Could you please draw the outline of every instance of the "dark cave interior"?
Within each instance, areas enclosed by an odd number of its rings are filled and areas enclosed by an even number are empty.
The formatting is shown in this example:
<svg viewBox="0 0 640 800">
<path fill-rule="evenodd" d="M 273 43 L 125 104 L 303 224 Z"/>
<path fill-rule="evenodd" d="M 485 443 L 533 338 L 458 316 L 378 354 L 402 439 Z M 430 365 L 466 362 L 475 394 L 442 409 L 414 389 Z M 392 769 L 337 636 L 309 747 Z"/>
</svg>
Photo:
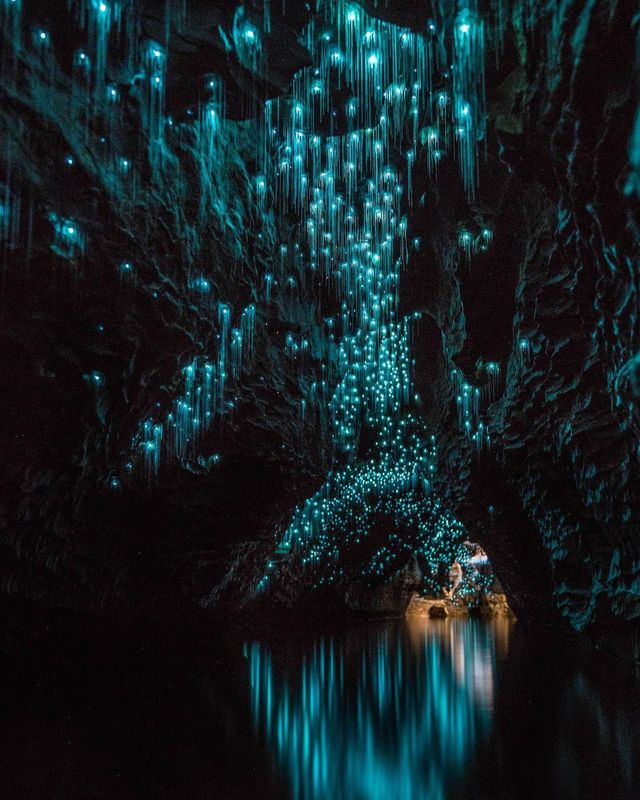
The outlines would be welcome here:
<svg viewBox="0 0 640 800">
<path fill-rule="evenodd" d="M 640 663 L 640 228 L 640 9 L 617 0 L 316 0 L 57 0 L 0 0 L 0 228 L 1 264 L 0 587 L 4 649 L 15 666 L 32 645 L 55 665 L 74 631 L 108 630 L 166 620 L 173 643 L 179 626 L 275 630 L 281 621 L 322 626 L 335 620 L 402 617 L 412 597 L 445 597 L 454 561 L 468 576 L 469 542 L 480 542 L 517 622 L 603 652 L 629 666 Z M 122 786 L 103 796 L 130 797 Z"/>
</svg>

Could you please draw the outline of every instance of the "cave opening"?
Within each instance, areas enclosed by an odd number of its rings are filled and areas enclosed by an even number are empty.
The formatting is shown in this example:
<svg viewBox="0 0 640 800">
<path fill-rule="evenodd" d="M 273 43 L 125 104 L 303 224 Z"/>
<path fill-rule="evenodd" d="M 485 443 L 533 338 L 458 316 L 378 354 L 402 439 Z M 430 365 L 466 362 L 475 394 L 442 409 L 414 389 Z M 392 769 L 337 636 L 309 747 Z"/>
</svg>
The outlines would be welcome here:
<svg viewBox="0 0 640 800">
<path fill-rule="evenodd" d="M 615 0 L 213 0 L 0 0 L 0 642 L 0 658 L 9 676 L 0 698 L 16 736 L 4 771 L 8 798 L 94 797 L 98 800 L 212 797 L 311 800 L 450 798 L 631 798 L 640 776 L 639 728 L 626 711 L 637 693 L 630 668 L 640 662 L 640 210 L 640 53 L 637 9 Z M 535 659 L 545 679 L 532 686 L 526 669 Z"/>
<path fill-rule="evenodd" d="M 450 565 L 442 565 L 438 575 L 428 577 L 420 572 L 420 584 L 410 597 L 405 614 L 408 617 L 427 617 L 437 619 L 452 617 L 482 616 L 515 619 L 513 612 L 510 608 L 504 588 L 495 572 L 488 556 L 481 544 L 464 540 Z M 417 560 L 416 567 L 421 563 Z"/>
</svg>

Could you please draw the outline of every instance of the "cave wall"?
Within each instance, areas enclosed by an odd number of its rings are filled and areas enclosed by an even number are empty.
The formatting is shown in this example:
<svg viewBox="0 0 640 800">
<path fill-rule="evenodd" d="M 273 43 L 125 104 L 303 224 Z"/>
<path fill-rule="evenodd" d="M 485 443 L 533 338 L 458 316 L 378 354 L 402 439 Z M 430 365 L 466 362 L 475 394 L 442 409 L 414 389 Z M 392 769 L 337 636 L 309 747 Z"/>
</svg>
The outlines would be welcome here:
<svg viewBox="0 0 640 800">
<path fill-rule="evenodd" d="M 502 395 L 488 412 L 499 434 L 491 460 L 521 499 L 522 529 L 532 523 L 548 557 L 555 604 L 575 629 L 624 629 L 631 636 L 639 614 L 639 486 L 637 381 L 638 339 L 638 281 L 637 198 L 630 188 L 628 140 L 637 106 L 637 75 L 631 68 L 637 56 L 637 32 L 630 8 L 618 4 L 566 5 L 563 21 L 551 25 L 544 51 L 547 63 L 541 63 L 539 44 L 519 44 L 522 76 L 508 75 L 495 92 L 503 105 L 505 86 L 525 88 L 517 97 L 520 119 L 496 116 L 495 129 L 501 157 L 508 169 L 496 222 L 497 240 L 503 230 L 517 231 L 512 268 L 517 270 L 512 337 Z M 484 497 L 486 504 L 501 512 L 500 490 L 480 486 L 485 468 L 480 460 L 469 497 Z M 483 336 L 471 333 L 471 347 L 482 345 Z"/>
<path fill-rule="evenodd" d="M 513 5 L 510 35 L 498 65 L 488 70 L 488 159 L 481 165 L 479 193 L 469 205 L 449 172 L 437 184 L 424 183 L 425 210 L 412 214 L 428 245 L 411 276 L 411 294 L 430 317 L 416 349 L 418 382 L 427 373 L 431 420 L 440 430 L 454 504 L 462 520 L 486 548 L 520 618 L 555 618 L 557 608 L 573 628 L 634 640 L 638 612 L 638 524 L 638 210 L 632 133 L 637 110 L 637 22 L 630 8 L 616 3 L 546 5 L 532 28 L 527 27 L 525 5 Z M 485 421 L 492 443 L 478 456 L 455 431 L 455 388 L 449 377 L 457 367 L 472 385 L 486 385 L 486 363 L 500 364 L 499 391 L 484 401 Z M 493 232 L 492 250 L 466 259 L 457 253 L 459 230 L 477 231 L 488 224 Z"/>
<path fill-rule="evenodd" d="M 273 196 L 256 197 L 256 128 L 247 109 L 261 100 L 221 44 L 217 26 L 228 25 L 234 8 L 203 10 L 170 41 L 166 115 L 163 145 L 154 151 L 140 145 L 140 134 L 150 123 L 141 88 L 132 72 L 112 67 L 108 85 L 120 95 L 122 110 L 87 136 L 87 117 L 68 65 L 83 36 L 70 11 L 45 4 L 24 3 L 18 39 L 4 26 L 1 124 L 4 156 L 4 197 L 14 228 L 4 231 L 2 305 L 3 392 L 2 397 L 2 585 L 4 593 L 81 607 L 126 607 L 132 603 L 195 600 L 223 575 L 236 544 L 270 535 L 297 496 L 312 488 L 328 464 L 323 418 L 300 414 L 301 386 L 318 379 L 326 344 L 315 328 L 319 292 L 303 280 L 287 285 L 298 268 L 280 249 L 294 236 L 294 222 L 273 215 Z M 214 353 L 221 336 L 220 301 L 229 307 L 233 326 L 251 303 L 257 308 L 256 337 L 250 361 L 228 385 L 212 426 L 201 434 L 197 449 L 164 457 L 156 477 L 140 449 L 140 422 L 163 419 L 182 390 L 185 367 Z M 189 123 L 213 73 L 233 85 L 223 127 Z M 281 91 L 302 62 L 289 16 L 272 34 L 285 69 Z M 163 28 L 164 4 L 146 4 L 138 33 L 142 42 Z M 25 44 L 35 25 L 56 43 L 44 61 Z M 297 358 L 282 347 L 288 332 L 309 338 L 309 350 Z M 75 241 L 59 240 L 61 223 L 80 233 Z M 269 288 L 262 276 L 273 275 Z"/>
<path fill-rule="evenodd" d="M 301 413 L 302 390 L 314 381 L 336 381 L 327 333 L 317 327 L 318 314 L 334 313 L 337 301 L 313 280 L 304 280 L 292 252 L 299 233 L 296 219 L 276 214 L 272 195 L 256 193 L 258 134 L 252 119 L 256 105 L 287 91 L 293 76 L 311 57 L 297 39 L 310 15 L 304 3 L 287 2 L 284 13 L 272 11 L 268 73 L 256 75 L 232 40 L 238 3 L 173 8 L 180 21 L 169 42 L 164 112 L 171 117 L 160 151 L 141 148 L 139 133 L 154 123 L 133 66 L 124 62 L 107 77 L 123 99 L 122 112 L 108 121 L 108 152 L 99 150 L 100 130 L 86 136 L 87 119 L 74 97 L 73 56 L 82 40 L 81 26 L 62 10 L 40 2 L 23 2 L 23 37 L 42 28 L 56 45 L 44 61 L 16 43 L 10 24 L 3 29 L 0 123 L 6 156 L 3 169 L 4 207 L 20 210 L 3 216 L 2 351 L 2 499 L 0 507 L 1 587 L 5 594 L 88 608 L 182 601 L 215 604 L 248 593 L 294 506 L 318 488 L 332 461 L 329 424 L 324 415 Z M 424 152 L 417 164 L 409 229 L 421 241 L 403 278 L 402 309 L 423 312 L 411 346 L 423 417 L 438 436 L 440 484 L 448 505 L 487 550 L 520 615 L 562 615 L 575 629 L 619 629 L 622 637 L 633 636 L 640 611 L 639 478 L 638 188 L 640 184 L 637 20 L 628 4 L 557 1 L 532 5 L 511 2 L 501 52 L 487 54 L 486 153 L 479 166 L 479 186 L 471 200 L 452 162 L 429 177 Z M 137 447 L 140 421 L 165 415 L 180 391 L 184 367 L 207 354 L 221 332 L 218 300 L 228 304 L 236 325 L 250 303 L 257 306 L 254 354 L 229 387 L 216 422 L 200 439 L 197 449 L 165 462 L 152 482 Z M 362 3 L 371 14 L 413 28 L 450 24 L 453 11 L 447 4 Z M 481 416 L 491 444 L 480 448 L 461 432 L 455 405 L 461 377 L 483 390 Z M 226 86 L 225 127 L 207 130 L 194 118 L 211 79 Z M 142 4 L 140 41 L 164 39 L 164 4 Z M 479 235 L 488 227 L 493 245 L 467 257 L 460 247 L 461 229 Z M 83 236 L 74 244 L 56 239 L 62 221 L 72 219 Z M 308 341 L 308 353 L 293 357 L 282 345 L 288 333 Z M 499 380 L 489 393 L 487 363 L 499 364 Z M 265 304 L 263 274 L 273 274 L 272 298 Z M 282 600 L 292 606 L 304 590 L 304 581 Z"/>
</svg>

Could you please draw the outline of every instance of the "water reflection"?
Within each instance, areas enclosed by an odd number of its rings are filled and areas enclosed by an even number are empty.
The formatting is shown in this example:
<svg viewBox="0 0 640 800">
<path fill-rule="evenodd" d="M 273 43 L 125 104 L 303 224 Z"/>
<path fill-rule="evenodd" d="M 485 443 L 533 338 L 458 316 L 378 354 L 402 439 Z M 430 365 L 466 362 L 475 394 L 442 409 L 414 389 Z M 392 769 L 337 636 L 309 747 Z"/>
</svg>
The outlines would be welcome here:
<svg viewBox="0 0 640 800">
<path fill-rule="evenodd" d="M 605 704 L 603 695 L 582 671 L 577 671 L 569 681 L 559 705 L 557 721 L 552 732 L 556 744 L 550 760 L 550 779 L 555 795 L 566 800 L 583 800 L 592 796 L 599 798 L 607 796 L 605 787 L 594 788 L 594 778 L 605 776 L 614 797 L 627 798 L 639 796 L 638 783 L 640 772 L 636 703 L 629 697 L 629 703 Z"/>
<path fill-rule="evenodd" d="M 507 652 L 510 623 L 502 620 L 493 624 L 476 621 L 433 621 L 419 620 L 317 640 L 305 651 L 273 651 L 258 642 L 247 647 L 254 722 L 287 777 L 294 800 L 378 800 L 445 799 L 448 788 L 462 775 L 480 740 L 486 736 L 491 726 L 496 678 L 496 661 Z"/>
</svg>

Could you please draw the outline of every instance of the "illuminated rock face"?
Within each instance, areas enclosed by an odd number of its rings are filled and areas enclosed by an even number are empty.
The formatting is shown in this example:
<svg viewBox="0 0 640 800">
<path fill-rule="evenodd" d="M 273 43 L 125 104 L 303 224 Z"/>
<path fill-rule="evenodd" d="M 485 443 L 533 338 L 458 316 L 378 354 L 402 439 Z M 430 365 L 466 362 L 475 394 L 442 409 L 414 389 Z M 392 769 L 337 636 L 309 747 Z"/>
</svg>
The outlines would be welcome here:
<svg viewBox="0 0 640 800">
<path fill-rule="evenodd" d="M 8 593 L 86 607 L 137 603 L 159 595 L 215 605 L 240 596 L 293 606 L 309 582 L 325 587 L 342 580 L 339 598 L 361 597 L 365 581 L 385 581 L 420 551 L 434 572 L 468 532 L 485 546 L 519 617 L 556 606 L 578 630 L 631 622 L 640 614 L 637 236 L 637 91 L 634 32 L 624 7 L 606 14 L 574 2 L 538 10 L 528 2 L 495 3 L 481 16 L 472 4 L 454 14 L 447 4 L 325 2 L 314 21 L 302 3 L 209 3 L 204 11 L 172 2 L 170 26 L 165 24 L 165 3 L 76 2 L 66 15 L 51 12 L 47 3 L 2 1 L 1 91 L 3 290 L 4 413 L 3 586 Z M 405 532 L 380 546 L 380 519 Z"/>
</svg>

